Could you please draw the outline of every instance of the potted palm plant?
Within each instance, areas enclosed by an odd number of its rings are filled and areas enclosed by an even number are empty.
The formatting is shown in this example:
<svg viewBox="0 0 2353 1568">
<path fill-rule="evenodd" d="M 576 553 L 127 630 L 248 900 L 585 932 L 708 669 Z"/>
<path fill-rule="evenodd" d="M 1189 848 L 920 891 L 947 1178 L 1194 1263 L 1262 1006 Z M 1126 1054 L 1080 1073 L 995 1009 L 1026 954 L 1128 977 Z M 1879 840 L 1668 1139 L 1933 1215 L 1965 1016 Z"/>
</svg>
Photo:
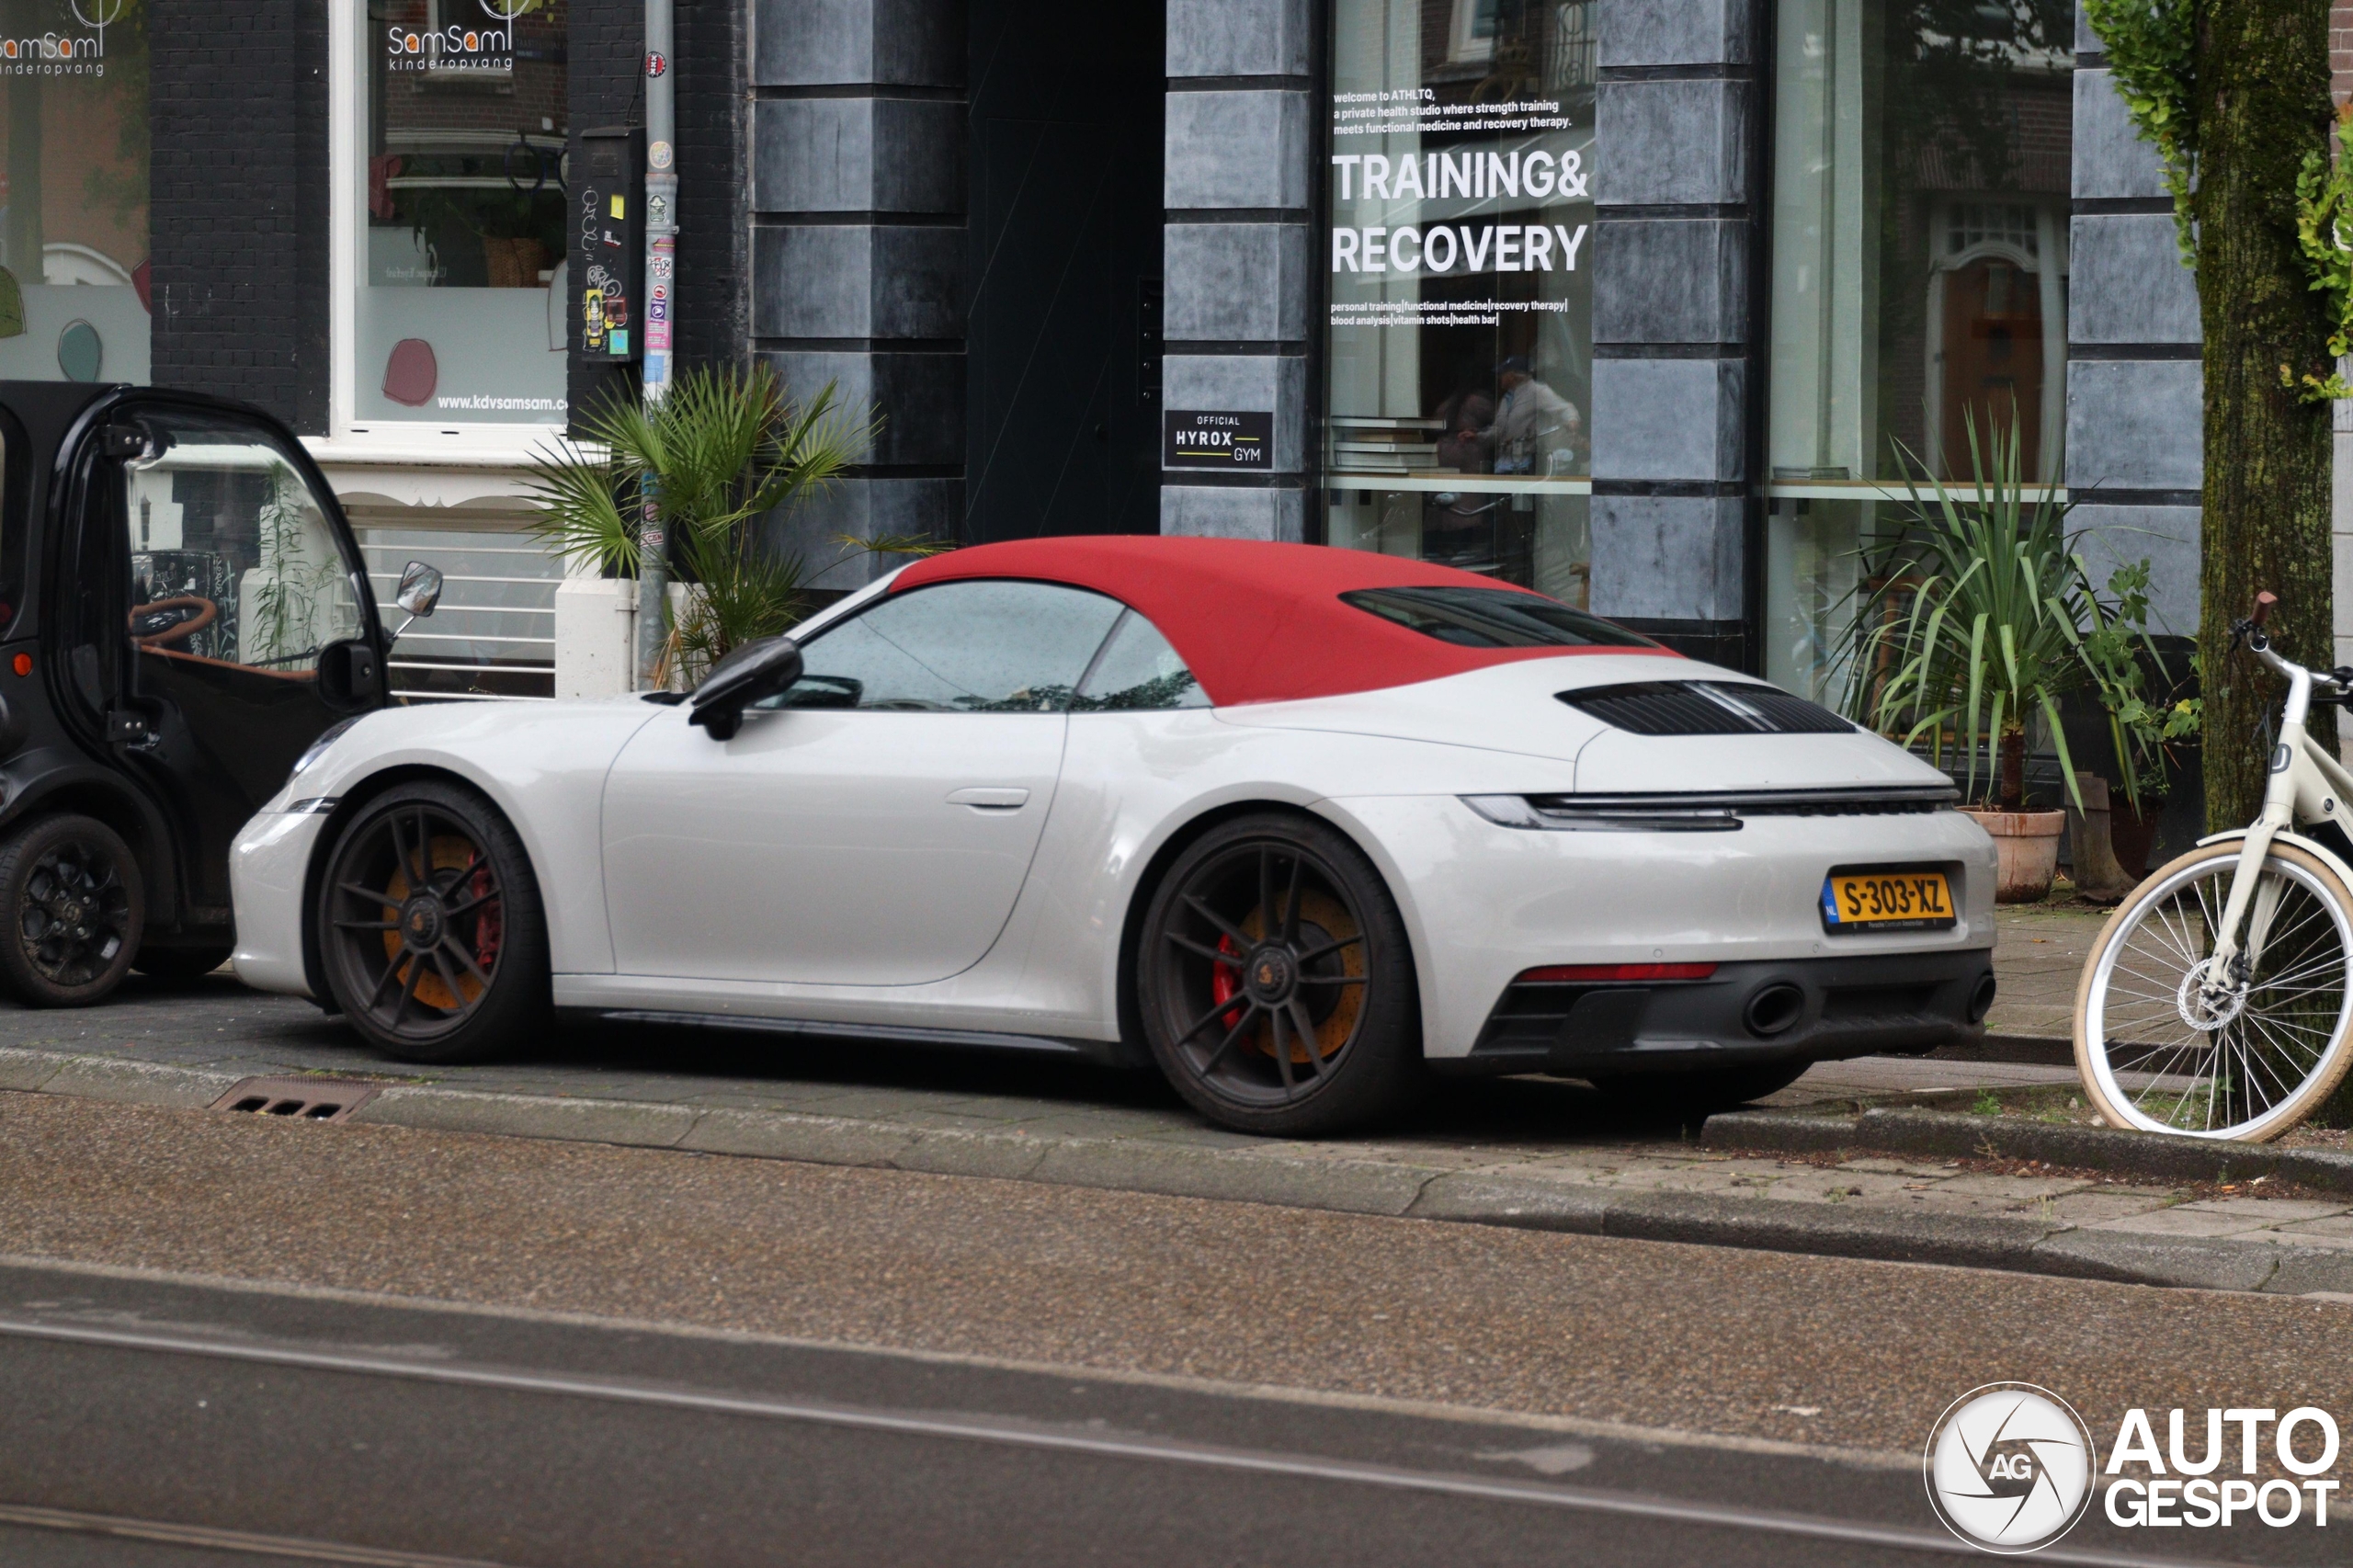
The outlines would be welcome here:
<svg viewBox="0 0 2353 1568">
<path fill-rule="evenodd" d="M 1904 528 L 1870 561 L 1842 656 L 1848 672 L 1847 715 L 1909 747 L 1925 743 L 1933 760 L 1962 780 L 1964 808 L 1995 839 L 2000 857 L 1997 900 L 2026 903 L 2048 895 L 2066 821 L 2064 811 L 2029 809 L 2024 778 L 2030 728 L 2040 724 L 2058 751 L 2066 790 L 2075 797 L 2075 768 L 2057 711 L 2061 697 L 2094 683 L 2081 639 L 2100 614 L 2086 566 L 2067 547 L 2066 506 L 2046 492 L 2027 495 L 2016 425 L 1982 444 L 1973 419 L 1968 430 L 1973 482 L 1959 494 L 1940 481 L 1912 482 Z"/>
<path fill-rule="evenodd" d="M 925 553 L 939 547 L 914 538 L 840 539 L 842 555 L 812 570 L 801 555 L 775 549 L 762 535 L 762 519 L 819 493 L 867 450 L 878 422 L 839 407 L 832 385 L 801 404 L 788 397 L 767 366 L 747 370 L 695 367 L 677 376 L 658 405 L 616 395 L 580 421 L 582 438 L 548 451 L 535 463 L 528 487 L 539 513 L 533 528 L 552 551 L 609 575 L 636 576 L 640 566 L 639 475 L 656 474 L 674 566 L 687 584 L 678 612 L 662 608 L 670 625 L 665 671 L 690 686 L 729 651 L 753 640 L 786 631 L 805 615 L 810 580 L 856 552 Z"/>
<path fill-rule="evenodd" d="M 2195 739 L 2202 723 L 2202 704 L 2174 674 L 2148 630 L 2150 563 L 2146 561 L 2119 566 L 2108 581 L 2109 606 L 2093 603 L 2095 623 L 2083 641 L 2107 718 L 2124 803 L 2110 803 L 2110 839 L 2120 866 L 2134 878 L 2144 875 L 2169 785 L 2174 747 Z"/>
</svg>

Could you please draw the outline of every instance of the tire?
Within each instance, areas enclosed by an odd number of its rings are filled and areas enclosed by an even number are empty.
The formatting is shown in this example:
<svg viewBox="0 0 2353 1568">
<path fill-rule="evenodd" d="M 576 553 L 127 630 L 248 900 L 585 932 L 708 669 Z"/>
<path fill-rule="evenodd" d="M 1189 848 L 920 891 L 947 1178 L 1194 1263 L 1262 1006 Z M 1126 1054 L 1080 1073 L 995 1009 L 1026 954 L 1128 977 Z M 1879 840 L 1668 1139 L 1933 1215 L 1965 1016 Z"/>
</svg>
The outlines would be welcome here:
<svg viewBox="0 0 2353 1568">
<path fill-rule="evenodd" d="M 1594 1080 L 1597 1088 L 1614 1102 L 1644 1114 L 1676 1113 L 1687 1116 L 1703 1116 L 1742 1106 L 1768 1096 L 1796 1083 L 1814 1063 L 1808 1061 L 1785 1061 L 1677 1072 L 1663 1072 Z"/>
<path fill-rule="evenodd" d="M 365 806 L 335 843 L 313 918 L 325 981 L 344 1017 L 372 1046 L 399 1060 L 439 1065 L 478 1061 L 517 1051 L 543 1023 L 549 1007 L 550 972 L 544 916 L 537 885 L 519 839 L 500 812 L 473 791 L 437 781 L 400 786 Z"/>
<path fill-rule="evenodd" d="M 133 959 L 132 968 L 150 979 L 168 984 L 189 984 L 209 975 L 227 961 L 233 949 L 230 945 L 205 948 L 179 948 L 159 949 L 142 947 Z"/>
<path fill-rule="evenodd" d="M 2113 913 L 2096 941 L 2079 983 L 2075 1017 L 2075 1059 L 2086 1095 L 2110 1126 L 2201 1138 L 2266 1142 L 2294 1127 L 2335 1093 L 2353 1058 L 2353 894 L 2322 859 L 2292 845 L 2274 844 L 2264 860 L 2260 882 L 2280 889 L 2268 942 L 2255 971 L 2218 1007 L 2207 1006 L 2200 983 L 2242 846 L 2226 841 L 2195 849 L 2153 872 Z"/>
<path fill-rule="evenodd" d="M 40 1007 L 84 1006 L 98 1002 L 116 988 L 130 970 L 144 931 L 143 880 L 129 846 L 109 826 L 87 816 L 62 814 L 39 818 L 18 828 L 0 847 L 0 906 L 9 926 L 0 936 L 0 978 L 26 1005 Z"/>
<path fill-rule="evenodd" d="M 1146 908 L 1134 960 L 1134 990 L 1146 1040 L 1165 1076 L 1196 1110 L 1222 1127 L 1265 1135 L 1313 1136 L 1374 1124 L 1401 1113 L 1424 1076 L 1415 971 L 1402 919 L 1376 869 L 1348 839 L 1326 824 L 1301 815 L 1264 812 L 1218 824 L 1184 850 L 1161 879 Z"/>
</svg>

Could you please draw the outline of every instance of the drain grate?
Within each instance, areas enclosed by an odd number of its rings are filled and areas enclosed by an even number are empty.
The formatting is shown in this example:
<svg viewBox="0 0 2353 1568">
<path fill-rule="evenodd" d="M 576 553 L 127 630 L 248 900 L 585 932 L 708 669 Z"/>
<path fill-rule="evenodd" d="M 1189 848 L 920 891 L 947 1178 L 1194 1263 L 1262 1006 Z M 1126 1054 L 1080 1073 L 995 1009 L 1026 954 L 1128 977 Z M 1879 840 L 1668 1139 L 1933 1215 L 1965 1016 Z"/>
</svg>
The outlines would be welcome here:
<svg viewBox="0 0 2353 1568">
<path fill-rule="evenodd" d="M 356 1081 L 299 1076 L 280 1077 L 256 1076 L 242 1080 L 211 1104 L 212 1108 L 295 1119 L 342 1121 L 380 1092 L 380 1085 Z"/>
</svg>

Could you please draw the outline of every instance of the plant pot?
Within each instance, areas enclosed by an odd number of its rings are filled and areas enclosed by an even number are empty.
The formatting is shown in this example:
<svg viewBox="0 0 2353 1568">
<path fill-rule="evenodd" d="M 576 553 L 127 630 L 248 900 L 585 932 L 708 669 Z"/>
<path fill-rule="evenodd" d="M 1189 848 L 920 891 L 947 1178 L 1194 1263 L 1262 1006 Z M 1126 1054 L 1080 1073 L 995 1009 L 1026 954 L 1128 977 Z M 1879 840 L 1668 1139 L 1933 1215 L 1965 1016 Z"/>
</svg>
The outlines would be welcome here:
<svg viewBox="0 0 2353 1568">
<path fill-rule="evenodd" d="M 2148 800 L 2144 812 L 2137 813 L 2111 795 L 2109 825 L 2111 845 L 2118 863 L 2129 874 L 2138 879 L 2145 876 L 2165 805 L 2163 800 Z"/>
<path fill-rule="evenodd" d="M 1965 809 L 1963 813 L 1973 819 L 1993 837 L 1999 856 L 1995 898 L 2000 904 L 2038 902 L 2049 894 L 2056 871 L 2058 848 L 2067 823 L 2065 811 L 2014 812 Z"/>
</svg>

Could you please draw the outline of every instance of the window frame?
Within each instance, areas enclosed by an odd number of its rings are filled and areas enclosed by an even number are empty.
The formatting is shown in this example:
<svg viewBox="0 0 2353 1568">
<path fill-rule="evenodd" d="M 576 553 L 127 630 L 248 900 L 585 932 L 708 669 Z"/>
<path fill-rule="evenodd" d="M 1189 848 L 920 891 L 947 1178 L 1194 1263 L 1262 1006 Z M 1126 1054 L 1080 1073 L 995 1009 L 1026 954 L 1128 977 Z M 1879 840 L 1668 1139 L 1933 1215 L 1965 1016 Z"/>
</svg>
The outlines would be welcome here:
<svg viewBox="0 0 2353 1568">
<path fill-rule="evenodd" d="M 420 461 L 502 460 L 518 468 L 535 460 L 545 439 L 568 428 L 569 409 L 544 422 L 486 423 L 436 416 L 404 418 L 363 416 L 358 414 L 358 255 L 366 235 L 366 216 L 360 197 L 367 160 L 367 75 L 361 56 L 368 0 L 327 0 L 329 345 L 327 433 L 321 450 L 332 458 L 339 447 L 393 452 Z"/>
</svg>

